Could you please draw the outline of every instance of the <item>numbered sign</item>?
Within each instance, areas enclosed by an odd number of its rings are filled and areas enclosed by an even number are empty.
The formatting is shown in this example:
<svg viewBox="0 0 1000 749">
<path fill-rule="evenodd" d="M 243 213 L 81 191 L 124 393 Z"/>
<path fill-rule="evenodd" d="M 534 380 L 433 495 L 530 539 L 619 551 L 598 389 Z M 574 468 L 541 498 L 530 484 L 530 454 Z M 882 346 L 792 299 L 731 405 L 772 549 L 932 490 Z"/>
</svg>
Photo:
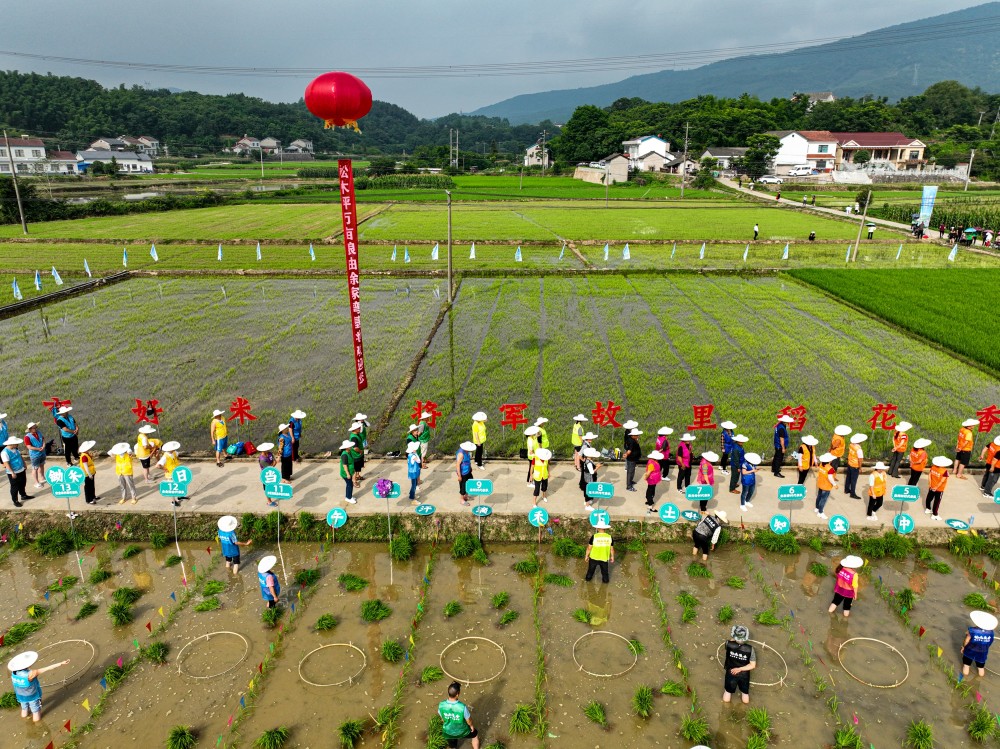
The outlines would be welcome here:
<svg viewBox="0 0 1000 749">
<path fill-rule="evenodd" d="M 838 514 L 830 518 L 828 525 L 830 532 L 837 536 L 841 536 L 846 535 L 850 527 L 850 523 L 846 517 Z"/>
<path fill-rule="evenodd" d="M 911 516 L 905 513 L 901 513 L 893 518 L 893 524 L 897 532 L 902 535 L 908 535 L 914 528 L 914 522 Z"/>
<path fill-rule="evenodd" d="M 80 484 L 64 482 L 55 483 L 50 480 L 49 481 L 53 496 L 59 498 L 72 498 L 79 497 L 81 493 L 81 488 Z"/>
<path fill-rule="evenodd" d="M 1000 504 L 1000 488 L 998 488 L 994 490 L 993 497 L 995 503 Z"/>
<path fill-rule="evenodd" d="M 787 534 L 791 526 L 789 518 L 781 514 L 774 514 L 769 521 L 769 527 L 775 534 L 782 535 Z"/>
<path fill-rule="evenodd" d="M 260 474 L 260 479 L 263 485 L 276 484 L 281 481 L 281 476 L 279 470 L 274 467 L 263 468 Z"/>
<path fill-rule="evenodd" d="M 270 499 L 283 500 L 290 500 L 293 496 L 293 487 L 289 484 L 275 483 L 265 485 L 264 490 L 265 496 Z"/>
<path fill-rule="evenodd" d="M 700 512 L 692 510 L 686 510 L 681 513 L 681 517 L 690 522 L 696 523 L 700 521 L 702 517 Z"/>
<path fill-rule="evenodd" d="M 179 465 L 174 468 L 174 469 L 171 475 L 171 480 L 177 483 L 188 485 L 190 483 L 193 475 L 191 469 L 185 466 Z"/>
<path fill-rule="evenodd" d="M 614 497 L 614 485 L 607 482 L 588 482 L 586 486 L 586 496 L 591 499 L 610 499 Z"/>
<path fill-rule="evenodd" d="M 659 516 L 662 522 L 666 524 L 673 524 L 677 522 L 680 516 L 679 509 L 675 504 L 667 502 L 662 505 L 659 510 Z"/>
<path fill-rule="evenodd" d="M 806 499 L 806 486 L 797 484 L 778 485 L 778 501 L 800 501 Z"/>
<path fill-rule="evenodd" d="M 328 513 L 326 519 L 328 524 L 335 529 L 339 528 L 346 524 L 348 517 L 347 511 L 341 508 L 333 508 Z"/>
<path fill-rule="evenodd" d="M 945 520 L 945 524 L 954 530 L 963 531 L 967 530 L 971 527 L 968 523 L 962 520 L 952 518 Z"/>
<path fill-rule="evenodd" d="M 686 499 L 690 501 L 708 501 L 712 499 L 714 495 L 714 488 L 710 485 L 695 484 L 687 486 L 685 490 Z"/>
<path fill-rule="evenodd" d="M 433 514 L 436 509 L 434 505 L 428 504 L 419 504 L 415 509 L 416 514 L 420 516 L 429 516 Z"/>
<path fill-rule="evenodd" d="M 596 527 L 599 522 L 607 523 L 610 524 L 610 513 L 604 510 L 596 509 L 590 512 L 589 520 L 592 527 Z"/>
<path fill-rule="evenodd" d="M 388 498 L 395 499 L 400 497 L 402 491 L 401 486 L 397 483 L 393 482 L 389 493 Z M 377 492 L 377 481 L 375 486 L 373 486 L 372 491 L 373 496 L 380 499 L 384 498 Z"/>
<path fill-rule="evenodd" d="M 84 474 L 81 469 L 74 467 L 63 468 L 54 466 L 45 470 L 45 477 L 51 487 L 53 496 L 59 498 L 74 498 L 80 496 Z"/>
<path fill-rule="evenodd" d="M 530 523 L 535 527 L 542 527 L 548 524 L 549 518 L 548 511 L 540 507 L 536 507 L 528 512 L 528 518 Z"/>
<path fill-rule="evenodd" d="M 173 481 L 161 481 L 159 485 L 159 489 L 161 496 L 172 498 L 177 498 L 187 496 L 187 484 Z"/>
<path fill-rule="evenodd" d="M 474 479 L 466 482 L 466 493 L 471 496 L 482 497 L 489 497 L 493 492 L 493 481 L 485 479 Z"/>
<path fill-rule="evenodd" d="M 491 516 L 493 512 L 492 508 L 488 505 L 477 505 L 472 508 L 472 514 L 476 517 L 482 518 Z"/>
<path fill-rule="evenodd" d="M 916 486 L 901 485 L 892 487 L 891 492 L 891 500 L 901 502 L 916 502 L 920 497 L 920 489 Z"/>
</svg>

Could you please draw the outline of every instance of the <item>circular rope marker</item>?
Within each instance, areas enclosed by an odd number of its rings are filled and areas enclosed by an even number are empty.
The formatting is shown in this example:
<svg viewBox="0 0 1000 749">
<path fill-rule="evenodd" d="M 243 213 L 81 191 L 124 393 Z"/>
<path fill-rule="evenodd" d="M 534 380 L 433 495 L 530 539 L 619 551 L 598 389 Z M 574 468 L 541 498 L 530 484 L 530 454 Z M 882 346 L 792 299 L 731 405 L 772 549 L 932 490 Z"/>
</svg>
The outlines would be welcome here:
<svg viewBox="0 0 1000 749">
<path fill-rule="evenodd" d="M 178 672 L 191 678 L 198 679 L 209 679 L 224 675 L 239 666 L 247 657 L 250 650 L 250 646 L 248 640 L 242 635 L 238 633 L 230 631 L 215 631 L 198 637 L 185 644 L 179 652 L 177 656 L 177 660 Z M 223 670 L 214 673 L 203 675 L 198 675 L 188 672 L 183 669 L 183 661 L 182 657 L 185 651 L 191 646 L 203 640 L 207 641 L 216 636 L 230 636 L 238 638 L 244 643 L 244 652 L 236 662 Z"/>
<path fill-rule="evenodd" d="M 572 653 L 574 662 L 580 671 L 594 677 L 601 678 L 616 678 L 624 675 L 634 668 L 638 660 L 638 655 L 629 646 L 629 640 L 623 636 L 614 632 L 602 630 L 596 630 L 585 634 L 576 640 L 573 646 Z M 619 672 L 606 674 L 589 671 L 581 664 L 577 658 L 576 652 L 580 642 L 589 637 L 597 636 L 598 635 L 604 635 L 619 639 L 625 642 L 627 650 L 633 657 L 632 663 L 626 668 Z"/>
<path fill-rule="evenodd" d="M 463 683 L 467 685 L 487 683 L 498 677 L 505 671 L 507 664 L 507 657 L 504 648 L 493 640 L 483 637 L 471 636 L 457 639 L 448 644 L 442 651 L 439 657 L 439 662 L 442 670 L 447 676 L 455 681 Z M 494 674 L 485 679 L 477 680 L 471 680 L 454 675 L 447 670 L 444 660 L 446 652 L 458 644 L 469 641 L 479 641 L 487 643 L 495 647 L 499 652 L 503 658 L 503 662 L 499 670 Z"/>
<path fill-rule="evenodd" d="M 850 676 L 860 683 L 873 688 L 888 689 L 898 687 L 904 683 L 908 677 L 909 673 L 908 661 L 899 650 L 890 644 L 879 639 L 863 637 L 855 637 L 844 641 L 838 649 L 837 654 L 838 661 L 845 672 Z M 903 662 L 906 670 L 902 678 L 896 682 L 891 684 L 879 684 L 871 683 L 861 679 L 850 671 L 844 664 L 841 655 L 843 648 L 849 643 L 857 641 L 865 641 L 877 643 L 883 645 L 899 656 Z"/>
<path fill-rule="evenodd" d="M 308 685 L 316 687 L 331 687 L 340 686 L 346 684 L 351 684 L 363 673 L 367 666 L 367 658 L 364 652 L 359 648 L 351 643 L 331 643 L 316 648 L 310 651 L 299 661 L 298 668 L 299 678 Z M 347 648 L 360 654 L 362 658 L 362 663 L 361 667 L 357 672 L 345 679 L 337 682 L 327 683 L 316 683 L 311 681 L 304 676 L 302 672 L 303 663 L 314 654 L 318 651 L 334 647 Z"/>
<path fill-rule="evenodd" d="M 46 682 L 44 686 L 50 688 L 69 683 L 82 675 L 90 666 L 96 658 L 96 649 L 94 645 L 87 640 L 77 639 L 68 639 L 45 646 L 39 649 L 39 656 L 47 650 L 66 644 L 80 644 L 90 648 L 90 657 L 80 670 L 75 671 L 69 676 L 59 681 L 51 682 Z"/>
<path fill-rule="evenodd" d="M 765 687 L 784 686 L 784 679 L 788 676 L 789 670 L 786 662 L 782 655 L 773 647 L 761 641 L 749 640 L 746 641 L 752 643 L 772 652 L 780 659 L 785 672 L 775 681 L 767 682 L 755 681 L 751 679 L 750 684 L 753 686 Z M 720 657 L 720 654 L 725 643 L 721 643 L 716 652 L 715 658 L 721 665 L 725 665 L 723 661 Z"/>
</svg>

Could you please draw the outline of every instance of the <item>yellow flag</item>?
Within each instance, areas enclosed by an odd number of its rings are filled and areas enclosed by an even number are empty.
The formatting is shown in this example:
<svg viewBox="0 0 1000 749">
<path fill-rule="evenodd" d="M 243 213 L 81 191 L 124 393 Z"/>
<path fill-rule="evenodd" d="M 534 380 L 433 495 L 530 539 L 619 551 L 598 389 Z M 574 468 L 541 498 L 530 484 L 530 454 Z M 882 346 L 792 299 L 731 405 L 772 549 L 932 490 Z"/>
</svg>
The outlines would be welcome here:
<svg viewBox="0 0 1000 749">
<path fill-rule="evenodd" d="M 249 684 L 248 690 L 252 690 L 254 686 L 254 680 L 252 679 Z"/>
<path fill-rule="evenodd" d="M 940 658 L 942 656 L 943 652 L 942 648 L 938 646 L 937 651 L 937 656 Z"/>
<path fill-rule="evenodd" d="M 415 644 L 414 639 L 412 634 L 410 634 L 409 638 L 409 642 L 411 646 L 415 646 Z"/>
<path fill-rule="evenodd" d="M 161 617 L 165 616 L 164 615 L 163 606 L 159 607 L 158 612 Z"/>
<path fill-rule="evenodd" d="M 301 589 L 297 594 L 298 599 L 301 600 Z"/>
<path fill-rule="evenodd" d="M 32 605 L 28 607 L 27 611 L 29 615 L 33 617 L 35 612 L 35 608 L 34 605 Z"/>
<path fill-rule="evenodd" d="M 1000 582 L 994 580 L 994 585 L 995 591 L 998 590 L 1000 590 Z"/>
<path fill-rule="evenodd" d="M 104 534 L 103 539 L 104 537 L 104 541 L 108 541 L 109 531 L 106 531 Z"/>
<path fill-rule="evenodd" d="M 85 699 L 82 704 L 85 710 L 90 711 L 89 700 Z"/>
</svg>

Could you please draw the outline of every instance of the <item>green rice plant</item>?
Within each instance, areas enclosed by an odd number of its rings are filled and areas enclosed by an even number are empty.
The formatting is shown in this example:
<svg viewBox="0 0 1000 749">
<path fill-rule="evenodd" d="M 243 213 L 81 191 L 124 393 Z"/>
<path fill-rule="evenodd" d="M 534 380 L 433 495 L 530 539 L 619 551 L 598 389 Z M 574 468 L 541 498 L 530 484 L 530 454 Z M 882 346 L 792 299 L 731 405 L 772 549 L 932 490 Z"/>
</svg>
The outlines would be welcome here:
<svg viewBox="0 0 1000 749">
<path fill-rule="evenodd" d="M 555 555 L 562 558 L 583 558 L 586 550 L 584 546 L 567 537 L 557 537 L 553 543 L 552 550 Z"/>
<path fill-rule="evenodd" d="M 641 538 L 632 538 L 625 542 L 623 546 L 624 551 L 634 553 L 639 553 L 643 552 L 644 544 Z"/>
<path fill-rule="evenodd" d="M 584 715 L 590 720 L 603 728 L 607 727 L 608 723 L 604 706 L 600 702 L 592 701 L 583 707 Z"/>
<path fill-rule="evenodd" d="M 96 585 L 101 583 L 112 577 L 113 573 L 106 569 L 99 567 L 97 567 L 91 571 L 88 576 L 88 582 L 92 585 Z"/>
<path fill-rule="evenodd" d="M 646 685 L 640 685 L 633 695 L 631 703 L 633 712 L 638 716 L 642 718 L 648 718 L 652 715 L 653 709 L 653 692 L 652 688 Z"/>
<path fill-rule="evenodd" d="M 765 738 L 769 738 L 772 727 L 771 717 L 765 708 L 750 708 L 746 714 L 746 721 L 751 730 L 761 735 Z"/>
<path fill-rule="evenodd" d="M 681 619 L 683 623 L 688 623 L 693 622 L 697 615 L 697 610 L 693 607 L 685 607 L 682 611 Z"/>
<path fill-rule="evenodd" d="M 49 611 L 48 607 L 40 604 L 33 604 L 28 607 L 27 608 L 26 612 L 31 619 L 43 619 L 48 615 Z"/>
<path fill-rule="evenodd" d="M 80 579 L 75 576 L 65 576 L 48 586 L 48 590 L 51 592 L 64 592 L 75 586 Z"/>
<path fill-rule="evenodd" d="M 572 612 L 573 619 L 579 622 L 590 625 L 592 622 L 592 616 L 591 612 L 584 608 L 579 608 Z"/>
<path fill-rule="evenodd" d="M 962 599 L 965 605 L 975 609 L 991 609 L 992 607 L 984 596 L 976 591 L 968 594 Z"/>
<path fill-rule="evenodd" d="M 816 577 L 825 577 L 829 575 L 829 568 L 824 564 L 817 562 L 811 562 L 808 567 L 808 571 Z"/>
<path fill-rule="evenodd" d="M 35 541 L 35 550 L 40 554 L 47 557 L 53 557 L 60 556 L 67 553 L 72 550 L 74 546 L 73 541 L 69 534 L 65 531 L 61 529 L 51 529 L 38 535 Z"/>
<path fill-rule="evenodd" d="M 745 583 L 744 579 L 738 576 L 732 576 L 727 579 L 725 584 L 729 587 L 733 589 L 742 589 L 745 587 Z"/>
<path fill-rule="evenodd" d="M 534 726 L 536 715 L 534 706 L 530 704 L 520 703 L 515 706 L 510 719 L 509 726 L 509 732 L 514 735 L 522 735 L 529 734 L 532 730 Z"/>
<path fill-rule="evenodd" d="M 917 557 L 918 561 L 923 562 L 930 562 L 934 561 L 935 557 L 928 549 L 921 547 L 917 548 Z"/>
<path fill-rule="evenodd" d="M 338 579 L 339 584 L 346 590 L 350 592 L 356 592 L 364 589 L 370 584 L 367 580 L 358 576 L 348 573 L 344 573 L 339 576 Z"/>
<path fill-rule="evenodd" d="M 646 653 L 646 649 L 640 640 L 634 638 L 628 639 L 628 647 L 631 653 L 636 656 L 641 656 Z"/>
<path fill-rule="evenodd" d="M 655 558 L 659 561 L 665 563 L 670 563 L 674 561 L 677 556 L 677 552 L 669 549 L 660 552 L 655 555 Z"/>
<path fill-rule="evenodd" d="M 219 609 L 222 605 L 222 603 L 218 597 L 213 595 L 207 597 L 203 600 L 197 603 L 194 607 L 194 611 L 199 612 L 207 612 Z"/>
<path fill-rule="evenodd" d="M 863 556 L 872 559 L 883 559 L 886 555 L 886 546 L 884 537 L 872 537 L 863 539 L 860 544 L 860 550 Z"/>
<path fill-rule="evenodd" d="M 696 597 L 685 591 L 681 591 L 674 599 L 685 608 L 692 608 L 700 605 L 700 601 Z"/>
<path fill-rule="evenodd" d="M 420 677 L 420 681 L 422 684 L 426 684 L 438 681 L 444 678 L 444 673 L 442 669 L 436 666 L 427 666 L 422 671 Z"/>
<path fill-rule="evenodd" d="M 266 629 L 271 629 L 275 628 L 284 612 L 283 608 L 279 606 L 275 606 L 277 607 L 264 609 L 261 614 L 261 619 Z"/>
<path fill-rule="evenodd" d="M 475 535 L 470 533 L 459 533 L 454 540 L 452 547 L 451 554 L 454 559 L 460 559 L 472 556 L 477 549 L 481 548 L 481 543 Z"/>
<path fill-rule="evenodd" d="M 532 575 L 537 573 L 541 567 L 537 559 L 529 558 L 527 559 L 521 560 L 514 564 L 513 568 L 518 574 L 527 575 Z"/>
<path fill-rule="evenodd" d="M 717 616 L 718 621 L 722 624 L 727 624 L 735 617 L 735 613 L 731 605 L 723 605 L 719 610 Z"/>
<path fill-rule="evenodd" d="M 426 745 L 426 749 L 447 749 L 448 745 L 448 741 L 443 733 L 443 721 L 439 715 L 435 714 L 429 718 Z"/>
<path fill-rule="evenodd" d="M 365 728 L 365 722 L 361 720 L 347 720 L 340 725 L 338 731 L 340 746 L 344 749 L 353 749 L 356 743 L 362 738 Z"/>
<path fill-rule="evenodd" d="M 928 568 L 940 574 L 951 574 L 952 568 L 946 563 L 942 561 L 934 561 L 936 562 L 927 563 Z"/>
<path fill-rule="evenodd" d="M 916 601 L 916 596 L 913 590 L 908 587 L 902 589 L 896 594 L 898 603 L 903 607 L 905 607 L 908 611 L 913 609 Z"/>
<path fill-rule="evenodd" d="M 915 546 L 915 541 L 908 536 L 902 535 L 893 531 L 889 531 L 884 534 L 884 547 L 886 555 L 898 559 L 904 559 L 912 553 Z"/>
<path fill-rule="evenodd" d="M 11 690 L 0 695 L 0 710 L 11 710 L 19 707 L 19 703 L 14 692 Z"/>
<path fill-rule="evenodd" d="M 168 545 L 169 541 L 167 534 L 155 531 L 150 534 L 150 544 L 152 548 L 157 550 L 165 548 Z"/>
<path fill-rule="evenodd" d="M 191 727 L 178 725 L 171 728 L 166 741 L 166 745 L 167 749 L 193 749 L 197 743 L 197 738 Z"/>
<path fill-rule="evenodd" d="M 284 726 L 264 731 L 255 741 L 253 745 L 259 749 L 282 749 L 288 739 L 290 732 L 288 728 Z"/>
<path fill-rule="evenodd" d="M 573 579 L 565 575 L 554 573 L 547 573 L 543 578 L 545 583 L 562 587 L 570 587 L 574 585 Z"/>
<path fill-rule="evenodd" d="M 399 533 L 390 541 L 389 548 L 390 555 L 394 561 L 401 562 L 409 561 L 415 552 L 415 545 L 411 536 L 404 531 Z"/>
<path fill-rule="evenodd" d="M 685 692 L 685 687 L 681 682 L 670 680 L 666 680 L 660 688 L 660 694 L 678 697 L 684 696 Z"/>
<path fill-rule="evenodd" d="M 147 645 L 142 647 L 141 651 L 144 658 L 152 663 L 161 664 L 165 663 L 169 647 L 167 643 L 160 641 L 154 641 Z"/>
<path fill-rule="evenodd" d="M 142 595 L 142 591 L 135 588 L 127 587 L 122 587 L 115 590 L 112 595 L 112 598 L 115 602 L 128 604 L 130 605 L 136 602 Z"/>
<path fill-rule="evenodd" d="M 396 640 L 385 640 L 382 644 L 380 649 L 383 659 L 390 663 L 396 663 L 402 659 L 404 654 L 404 650 L 401 644 Z"/>
<path fill-rule="evenodd" d="M 99 609 L 99 605 L 91 601 L 86 601 L 81 607 L 74 618 L 74 620 L 79 621 L 90 616 Z"/>
<path fill-rule="evenodd" d="M 473 552 L 472 559 L 478 564 L 482 566 L 490 566 L 491 562 L 487 553 L 482 547 Z"/>
<path fill-rule="evenodd" d="M 982 743 L 997 733 L 997 726 L 994 721 L 993 714 L 988 710 L 980 706 L 977 706 L 972 710 L 973 716 L 967 728 L 969 735 L 976 741 Z"/>
<path fill-rule="evenodd" d="M 768 528 L 760 528 L 755 531 L 754 536 L 755 543 L 766 550 L 772 552 L 793 555 L 799 553 L 799 545 L 797 540 L 791 533 L 783 534 L 776 534 Z"/>
<path fill-rule="evenodd" d="M 312 586 L 320 579 L 321 575 L 319 568 L 313 568 L 311 569 L 302 569 L 297 571 L 294 579 L 296 584 L 300 586 Z"/>
<path fill-rule="evenodd" d="M 132 544 L 126 547 L 123 551 L 121 557 L 123 559 L 128 559 L 137 555 L 141 553 L 142 549 L 138 545 Z"/>
<path fill-rule="evenodd" d="M 464 610 L 460 602 L 452 600 L 445 604 L 444 613 L 445 618 L 450 618 L 459 614 Z"/>
<path fill-rule="evenodd" d="M 108 615 L 115 627 L 124 626 L 132 622 L 134 618 L 132 607 L 129 603 L 121 602 L 112 602 L 108 608 Z"/>
<path fill-rule="evenodd" d="M 167 556 L 164 562 L 164 566 L 168 568 L 173 567 L 181 563 L 182 557 L 175 554 L 170 554 L 172 555 Z"/>
<path fill-rule="evenodd" d="M 334 629 L 339 623 L 337 619 L 332 615 L 327 613 L 320 616 L 317 621 L 315 627 L 316 631 L 328 631 Z"/>
<path fill-rule="evenodd" d="M 768 745 L 768 739 L 763 734 L 753 733 L 748 736 L 746 747 L 746 749 L 766 749 Z"/>
<path fill-rule="evenodd" d="M 493 595 L 491 599 L 491 606 L 495 609 L 500 610 L 504 608 L 508 605 L 510 599 L 509 592 L 503 591 Z"/>
<path fill-rule="evenodd" d="M 778 617 L 774 611 L 769 609 L 756 614 L 755 621 L 759 624 L 767 626 L 774 626 L 781 625 L 782 619 Z"/>
<path fill-rule="evenodd" d="M 823 543 L 822 539 L 818 536 L 813 536 L 808 540 L 807 545 L 814 551 L 818 553 L 823 553 Z"/>
<path fill-rule="evenodd" d="M 114 687 L 121 683 L 128 673 L 125 668 L 121 667 L 116 664 L 112 664 L 106 668 L 103 676 L 106 682 L 109 687 Z"/>
<path fill-rule="evenodd" d="M 912 721 L 912 719 L 907 728 L 906 737 L 904 745 L 912 749 L 933 749 L 934 743 L 932 726 L 922 720 Z"/>
<path fill-rule="evenodd" d="M 506 749 L 506 745 L 502 741 L 496 740 L 489 744 L 485 745 L 484 749 Z"/>
<path fill-rule="evenodd" d="M 711 737 L 707 722 L 704 718 L 688 715 L 683 718 L 680 733 L 682 737 L 688 741 L 694 742 L 698 744 L 703 744 L 709 741 Z"/>
<path fill-rule="evenodd" d="M 379 599 L 363 601 L 361 608 L 361 617 L 363 621 L 370 623 L 380 621 L 391 615 L 392 609 Z"/>
<path fill-rule="evenodd" d="M 227 585 L 221 581 L 212 579 L 205 582 L 202 588 L 202 593 L 204 596 L 215 595 L 223 592 Z"/>
<path fill-rule="evenodd" d="M 986 543 L 985 538 L 979 535 L 967 534 L 957 535 L 952 536 L 949 542 L 949 550 L 958 557 L 970 557 L 982 553 Z"/>
<path fill-rule="evenodd" d="M 705 565 L 700 562 L 694 561 L 687 566 L 687 573 L 689 577 L 698 578 L 713 578 L 713 573 Z"/>
<path fill-rule="evenodd" d="M 499 627 L 504 627 L 516 621 L 519 617 L 519 612 L 514 610 L 506 610 L 501 616 L 498 623 Z"/>
<path fill-rule="evenodd" d="M 311 513 L 307 511 L 301 511 L 298 515 L 299 530 L 305 535 L 310 535 L 318 527 L 318 522 L 315 516 Z"/>
<path fill-rule="evenodd" d="M 854 726 L 841 726 L 835 730 L 835 745 L 836 749 L 864 749 L 862 740 Z"/>
</svg>

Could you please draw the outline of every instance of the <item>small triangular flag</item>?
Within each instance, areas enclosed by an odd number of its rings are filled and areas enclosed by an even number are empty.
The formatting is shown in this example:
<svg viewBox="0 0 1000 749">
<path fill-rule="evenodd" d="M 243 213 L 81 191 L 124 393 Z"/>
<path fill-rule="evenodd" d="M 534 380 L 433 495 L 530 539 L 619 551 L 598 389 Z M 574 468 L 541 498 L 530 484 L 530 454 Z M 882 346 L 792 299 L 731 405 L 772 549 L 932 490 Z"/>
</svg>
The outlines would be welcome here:
<svg viewBox="0 0 1000 749">
<path fill-rule="evenodd" d="M 674 242 L 672 248 L 671 255 L 671 259 L 673 259 L 675 255 L 676 251 L 676 242 Z"/>
<path fill-rule="evenodd" d="M 948 261 L 952 262 L 956 259 L 957 255 L 958 247 L 957 242 L 951 250 L 948 256 Z"/>
<path fill-rule="evenodd" d="M 108 540 L 109 532 L 110 531 L 106 531 L 104 534 L 104 541 L 106 541 Z"/>
<path fill-rule="evenodd" d="M 627 242 L 623 249 L 623 260 L 631 260 L 629 244 Z"/>
<path fill-rule="evenodd" d="M 158 608 L 158 612 L 161 617 L 165 616 L 164 615 L 163 607 L 162 606 Z"/>
<path fill-rule="evenodd" d="M 749 250 L 750 248 L 749 242 L 745 248 L 743 255 L 743 263 L 747 262 Z"/>
<path fill-rule="evenodd" d="M 314 248 L 312 243 L 310 243 L 309 250 L 311 261 L 315 261 L 316 258 Z"/>
<path fill-rule="evenodd" d="M 220 263 L 223 259 L 223 252 L 222 245 L 223 244 L 219 243 L 217 253 L 217 259 Z"/>
<path fill-rule="evenodd" d="M 845 262 L 849 262 L 850 260 L 852 245 L 849 244 L 847 247 Z"/>
<path fill-rule="evenodd" d="M 55 742 L 51 741 L 46 745 L 45 749 L 54 749 L 54 743 Z"/>
<path fill-rule="evenodd" d="M 559 258 L 557 259 L 562 260 L 564 257 L 566 247 L 566 243 L 564 242 L 560 251 Z"/>
<path fill-rule="evenodd" d="M 514 258 L 516 262 L 522 262 L 522 254 L 521 247 L 517 246 Z"/>
<path fill-rule="evenodd" d="M 788 260 L 789 258 L 789 243 L 786 243 L 786 244 L 783 251 L 782 260 Z"/>
<path fill-rule="evenodd" d="M 854 725 L 859 725 L 859 720 L 856 714 L 857 713 L 852 713 L 852 717 Z"/>
<path fill-rule="evenodd" d="M 921 626 L 919 628 L 918 637 L 922 637 L 925 633 L 926 631 L 925 627 Z"/>
<path fill-rule="evenodd" d="M 241 708 L 245 708 L 245 698 L 246 697 L 242 696 L 240 698 L 240 704 Z"/>
<path fill-rule="evenodd" d="M 604 247 L 604 262 L 608 261 L 609 257 L 609 245 L 607 242 Z"/>
<path fill-rule="evenodd" d="M 404 246 L 404 262 L 406 263 L 410 263 L 411 261 L 409 252 L 407 246 Z"/>
<path fill-rule="evenodd" d="M 411 646 L 414 646 L 415 644 L 414 639 L 412 633 L 411 633 L 409 637 L 409 641 Z"/>
<path fill-rule="evenodd" d="M 158 254 L 154 244 L 151 244 L 150 253 L 151 256 L 154 261 L 154 262 L 158 262 Z"/>
<path fill-rule="evenodd" d="M 136 649 L 139 649 L 140 647 L 139 642 L 137 638 L 136 637 L 133 641 L 133 644 Z"/>
<path fill-rule="evenodd" d="M 93 552 L 95 550 L 96 546 L 97 545 L 93 545 L 88 551 L 87 553 L 89 554 Z"/>
<path fill-rule="evenodd" d="M 903 248 L 903 244 L 901 243 L 897 251 L 896 258 L 897 262 L 900 258 Z"/>
<path fill-rule="evenodd" d="M 979 691 L 976 692 L 976 697 L 977 703 L 983 702 L 982 701 L 983 697 Z"/>
<path fill-rule="evenodd" d="M 473 242 L 470 248 L 470 252 L 469 259 L 476 259 L 476 256 L 475 243 Z"/>
<path fill-rule="evenodd" d="M 297 596 L 300 601 L 301 599 L 301 588 L 298 592 L 297 590 Z"/>
<path fill-rule="evenodd" d="M 35 613 L 35 609 L 34 605 L 30 605 L 27 609 L 29 616 L 34 617 Z"/>
<path fill-rule="evenodd" d="M 89 712 L 90 710 L 89 700 L 88 699 L 84 699 L 82 703 L 83 708 Z"/>
<path fill-rule="evenodd" d="M 269 644 L 270 651 L 273 655 L 275 646 L 273 642 Z"/>
<path fill-rule="evenodd" d="M 291 602 L 291 611 L 294 615 L 296 608 L 296 604 L 293 600 L 293 602 Z"/>
<path fill-rule="evenodd" d="M 437 242 L 432 249 L 431 255 L 431 259 L 435 261 L 439 259 L 439 245 Z"/>
<path fill-rule="evenodd" d="M 123 266 L 127 268 L 128 261 L 127 248 L 123 247 Z"/>
<path fill-rule="evenodd" d="M 48 601 L 50 596 L 50 595 L 49 591 L 46 591 L 44 595 L 45 600 Z"/>
<path fill-rule="evenodd" d="M 67 720 L 63 725 L 64 729 L 68 732 L 72 731 L 71 730 L 71 720 Z"/>
<path fill-rule="evenodd" d="M 233 720 L 233 716 L 231 715 L 228 720 L 227 723 L 227 727 L 231 727 L 232 725 Z"/>
<path fill-rule="evenodd" d="M 942 656 L 943 652 L 942 648 L 941 647 L 937 647 L 937 657 L 939 658 Z"/>
<path fill-rule="evenodd" d="M 102 677 L 99 682 L 100 685 L 102 689 L 107 689 L 107 683 L 106 679 Z"/>
<path fill-rule="evenodd" d="M 123 658 L 119 657 L 116 662 L 117 667 L 122 669 L 123 665 Z"/>
<path fill-rule="evenodd" d="M 172 599 L 176 602 L 176 596 L 175 592 L 171 592 L 170 597 Z"/>
<path fill-rule="evenodd" d="M 84 260 L 84 268 L 85 272 L 89 278 L 92 278 L 92 274 L 87 260 L 85 258 Z"/>
<path fill-rule="evenodd" d="M 704 241 L 699 252 L 699 259 L 704 259 L 705 254 L 706 244 Z"/>
<path fill-rule="evenodd" d="M 151 621 L 148 621 L 145 626 L 146 629 L 151 633 L 152 628 L 151 623 Z"/>
<path fill-rule="evenodd" d="M 258 672 L 262 674 L 262 670 L 263 662 L 260 662 L 258 665 Z"/>
<path fill-rule="evenodd" d="M 217 747 L 221 745 L 222 739 L 223 737 L 220 735 L 217 739 L 217 743 L 216 745 Z"/>
<path fill-rule="evenodd" d="M 262 259 L 261 252 L 260 242 L 258 241 L 256 248 L 256 258 L 259 262 Z"/>
</svg>

